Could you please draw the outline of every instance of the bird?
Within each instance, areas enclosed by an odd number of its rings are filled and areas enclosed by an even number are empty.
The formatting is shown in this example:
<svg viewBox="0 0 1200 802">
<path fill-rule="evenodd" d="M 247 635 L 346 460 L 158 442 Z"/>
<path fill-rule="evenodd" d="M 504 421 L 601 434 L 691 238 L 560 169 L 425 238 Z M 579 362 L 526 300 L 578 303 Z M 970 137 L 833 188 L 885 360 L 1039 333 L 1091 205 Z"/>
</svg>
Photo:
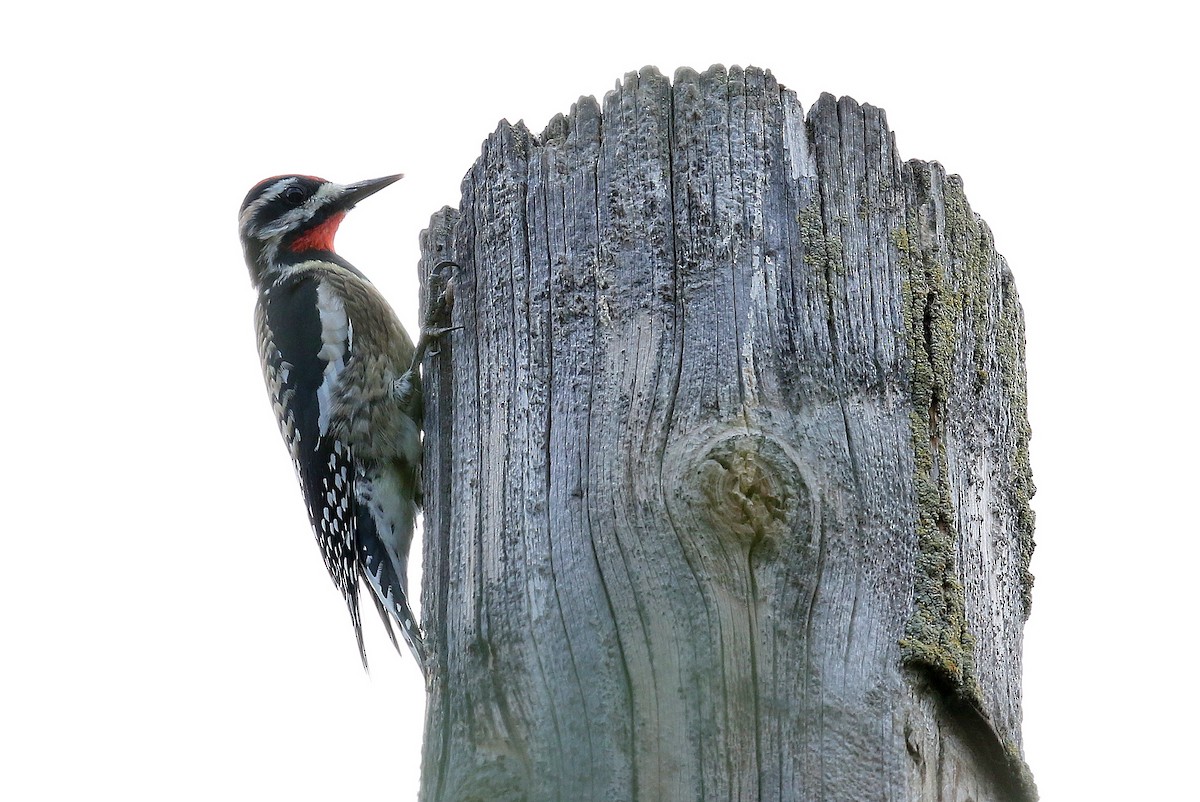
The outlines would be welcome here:
<svg viewBox="0 0 1200 802">
<path fill-rule="evenodd" d="M 424 640 L 410 603 L 407 584 L 408 557 L 419 503 L 422 403 L 419 368 L 427 337 L 421 336 L 418 350 L 384 297 L 363 273 L 336 253 L 333 240 L 347 212 L 359 202 L 401 179 L 400 174 L 342 185 L 313 176 L 295 174 L 270 177 L 251 187 L 238 214 L 240 239 L 257 299 L 254 315 L 259 354 L 270 401 L 298 477 L 310 523 L 329 574 L 348 607 L 364 670 L 369 670 L 359 607 L 360 584 L 365 586 L 398 652 L 394 621 L 422 671 L 426 671 Z"/>
</svg>

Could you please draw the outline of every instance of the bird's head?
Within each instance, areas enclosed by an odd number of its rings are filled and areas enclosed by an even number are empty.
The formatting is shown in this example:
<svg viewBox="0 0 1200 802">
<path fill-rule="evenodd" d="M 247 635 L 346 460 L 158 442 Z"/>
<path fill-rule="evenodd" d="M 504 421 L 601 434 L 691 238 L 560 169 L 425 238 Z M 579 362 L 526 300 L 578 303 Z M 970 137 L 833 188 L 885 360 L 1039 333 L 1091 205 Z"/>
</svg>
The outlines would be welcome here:
<svg viewBox="0 0 1200 802">
<path fill-rule="evenodd" d="M 242 204 L 239 217 L 239 231 L 246 261 L 256 285 L 277 266 L 294 260 L 301 255 L 316 252 L 332 253 L 337 229 L 346 213 L 360 201 L 400 179 L 403 175 L 395 175 L 343 185 L 312 176 L 285 175 L 269 178 L 257 184 L 250 190 Z"/>
</svg>

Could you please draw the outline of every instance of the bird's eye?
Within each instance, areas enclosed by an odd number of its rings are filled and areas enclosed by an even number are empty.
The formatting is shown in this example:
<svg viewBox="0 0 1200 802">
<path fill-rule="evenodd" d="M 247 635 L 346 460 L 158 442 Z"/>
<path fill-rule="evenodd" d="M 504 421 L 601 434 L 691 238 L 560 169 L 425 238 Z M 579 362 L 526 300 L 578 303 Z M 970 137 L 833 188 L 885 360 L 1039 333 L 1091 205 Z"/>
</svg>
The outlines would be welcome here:
<svg viewBox="0 0 1200 802">
<path fill-rule="evenodd" d="M 305 201 L 306 195 L 303 189 L 297 186 L 292 186 L 285 190 L 282 195 L 285 202 L 294 207 L 299 206 Z"/>
</svg>

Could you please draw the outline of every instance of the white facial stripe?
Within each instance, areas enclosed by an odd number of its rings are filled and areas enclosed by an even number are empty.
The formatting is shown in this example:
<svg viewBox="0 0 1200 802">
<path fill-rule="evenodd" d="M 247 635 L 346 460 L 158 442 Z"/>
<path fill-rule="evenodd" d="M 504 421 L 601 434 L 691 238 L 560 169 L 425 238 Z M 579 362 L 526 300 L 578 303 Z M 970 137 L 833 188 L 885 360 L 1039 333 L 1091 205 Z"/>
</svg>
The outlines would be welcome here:
<svg viewBox="0 0 1200 802">
<path fill-rule="evenodd" d="M 286 189 L 299 184 L 299 179 L 293 177 L 289 177 L 278 181 L 273 184 L 270 189 L 261 196 L 259 200 L 264 204 L 269 202 L 279 197 Z"/>
<path fill-rule="evenodd" d="M 319 210 L 327 205 L 341 194 L 342 186 L 330 183 L 325 183 L 318 188 L 317 192 L 313 194 L 304 205 L 293 210 L 279 219 L 276 225 L 264 231 L 269 231 L 271 235 L 281 234 L 291 230 L 313 218 Z"/>
<path fill-rule="evenodd" d="M 241 230 L 245 231 L 260 209 L 277 198 L 287 189 L 298 184 L 298 179 L 289 177 L 275 182 L 243 211 L 240 217 Z"/>
<path fill-rule="evenodd" d="M 311 209 L 310 214 L 326 204 L 330 201 L 339 197 L 343 194 L 344 188 L 340 185 L 329 182 L 326 182 L 319 187 L 318 190 L 308 202 L 305 207 Z"/>
<path fill-rule="evenodd" d="M 259 239 L 267 240 L 285 233 L 308 221 L 323 207 L 340 196 L 345 191 L 343 186 L 326 181 L 304 205 L 291 210 L 268 225 L 251 233 Z M 259 198 L 250 204 L 240 217 L 240 224 L 243 231 L 247 231 L 247 227 L 261 208 L 275 200 L 288 189 L 301 183 L 299 178 L 287 178 L 277 182 Z"/>
</svg>

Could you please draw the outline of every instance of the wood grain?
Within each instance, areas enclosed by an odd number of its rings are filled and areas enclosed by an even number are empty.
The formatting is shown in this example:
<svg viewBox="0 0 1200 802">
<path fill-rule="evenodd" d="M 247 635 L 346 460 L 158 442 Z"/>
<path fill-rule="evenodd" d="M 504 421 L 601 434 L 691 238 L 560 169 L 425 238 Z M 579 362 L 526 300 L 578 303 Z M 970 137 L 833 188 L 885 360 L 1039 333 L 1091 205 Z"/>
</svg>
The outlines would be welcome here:
<svg viewBox="0 0 1200 802">
<path fill-rule="evenodd" d="M 1029 606 L 1032 529 L 1021 311 L 1010 274 L 986 226 L 969 209 L 960 180 L 935 163 L 901 162 L 882 110 L 824 94 L 809 112 L 766 71 L 716 67 L 667 79 L 651 67 L 630 75 L 600 103 L 586 97 L 535 137 L 521 124 L 501 123 L 464 180 L 460 209 L 438 212 L 422 240 L 424 269 L 455 261 L 453 332 L 427 361 L 426 492 L 423 610 L 435 663 L 427 713 L 423 800 L 979 800 L 1036 798 L 1020 748 L 1021 631 Z"/>
</svg>

